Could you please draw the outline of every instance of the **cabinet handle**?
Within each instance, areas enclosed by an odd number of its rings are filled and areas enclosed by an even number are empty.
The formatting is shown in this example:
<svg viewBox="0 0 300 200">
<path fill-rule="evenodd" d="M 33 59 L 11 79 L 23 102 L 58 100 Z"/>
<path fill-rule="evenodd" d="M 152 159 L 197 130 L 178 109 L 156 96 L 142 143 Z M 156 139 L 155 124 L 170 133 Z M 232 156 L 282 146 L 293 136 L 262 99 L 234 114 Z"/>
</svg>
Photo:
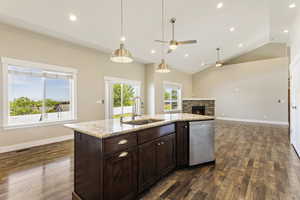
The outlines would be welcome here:
<svg viewBox="0 0 300 200">
<path fill-rule="evenodd" d="M 128 154 L 128 152 L 122 152 L 119 156 L 119 158 L 126 157 Z"/>
<path fill-rule="evenodd" d="M 122 145 L 128 143 L 128 140 L 124 139 L 122 140 L 121 140 L 117 143 L 120 145 Z"/>
</svg>

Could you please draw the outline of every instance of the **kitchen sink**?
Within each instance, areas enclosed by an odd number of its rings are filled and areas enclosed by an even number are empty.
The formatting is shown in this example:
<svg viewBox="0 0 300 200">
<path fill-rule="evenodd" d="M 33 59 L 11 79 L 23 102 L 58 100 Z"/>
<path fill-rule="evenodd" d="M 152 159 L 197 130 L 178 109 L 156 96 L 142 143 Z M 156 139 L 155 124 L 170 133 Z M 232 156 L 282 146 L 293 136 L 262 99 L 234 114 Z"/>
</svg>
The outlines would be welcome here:
<svg viewBox="0 0 300 200">
<path fill-rule="evenodd" d="M 165 120 L 159 119 L 142 119 L 138 120 L 135 120 L 123 122 L 124 124 L 135 125 L 142 125 L 158 122 L 163 121 Z"/>
</svg>

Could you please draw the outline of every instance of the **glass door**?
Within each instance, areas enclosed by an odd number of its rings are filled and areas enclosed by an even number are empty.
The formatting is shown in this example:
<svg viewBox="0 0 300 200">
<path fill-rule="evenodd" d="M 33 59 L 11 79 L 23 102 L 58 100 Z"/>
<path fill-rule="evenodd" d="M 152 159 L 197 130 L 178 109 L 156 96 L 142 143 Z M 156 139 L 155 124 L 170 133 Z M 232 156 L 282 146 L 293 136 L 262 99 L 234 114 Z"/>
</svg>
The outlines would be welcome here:
<svg viewBox="0 0 300 200">
<path fill-rule="evenodd" d="M 109 84 L 106 96 L 110 97 L 106 99 L 110 102 L 108 102 L 108 107 L 107 112 L 109 112 L 107 116 L 110 118 L 120 118 L 121 116 L 126 117 L 132 116 L 133 104 L 134 106 L 133 98 L 140 95 L 140 86 L 139 84 L 129 83 L 125 81 L 120 81 L 118 82 L 114 81 Z"/>
</svg>

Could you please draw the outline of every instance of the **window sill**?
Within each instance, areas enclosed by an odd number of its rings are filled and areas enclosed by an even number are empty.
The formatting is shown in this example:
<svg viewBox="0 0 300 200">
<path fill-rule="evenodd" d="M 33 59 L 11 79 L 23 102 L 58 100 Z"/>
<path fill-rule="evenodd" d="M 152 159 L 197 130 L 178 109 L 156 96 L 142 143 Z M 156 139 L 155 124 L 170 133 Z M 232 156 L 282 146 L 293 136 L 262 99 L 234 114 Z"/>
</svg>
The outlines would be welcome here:
<svg viewBox="0 0 300 200">
<path fill-rule="evenodd" d="M 28 124 L 12 125 L 4 125 L 3 128 L 5 130 L 9 130 L 25 128 L 30 128 L 41 127 L 52 126 L 64 124 L 71 123 L 73 123 L 77 121 L 78 120 L 75 119 L 71 120 L 58 121 L 50 122 L 46 122 L 36 123 Z"/>
</svg>

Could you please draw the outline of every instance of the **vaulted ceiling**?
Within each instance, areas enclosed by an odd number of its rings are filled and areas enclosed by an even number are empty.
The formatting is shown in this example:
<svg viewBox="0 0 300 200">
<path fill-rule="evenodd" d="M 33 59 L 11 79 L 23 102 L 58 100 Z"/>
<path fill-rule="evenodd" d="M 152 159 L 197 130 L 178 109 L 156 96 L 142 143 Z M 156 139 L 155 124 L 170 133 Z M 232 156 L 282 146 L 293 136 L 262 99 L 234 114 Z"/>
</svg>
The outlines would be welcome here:
<svg viewBox="0 0 300 200">
<path fill-rule="evenodd" d="M 294 8 L 288 8 L 292 1 L 288 0 L 213 0 L 206 1 L 193 0 L 166 0 L 167 12 L 167 18 L 176 17 L 176 39 L 181 40 L 197 39 L 199 44 L 179 47 L 174 53 L 167 56 L 168 63 L 173 67 L 183 71 L 191 73 L 199 71 L 205 68 L 216 59 L 216 48 L 220 46 L 222 59 L 229 59 L 242 54 L 270 42 L 287 42 L 288 34 L 283 31 L 289 29 L 289 24 L 298 7 Z M 28 0 L 24 1 L 16 0 L 1 0 L 0 13 L 0 21 L 73 42 L 90 47 L 96 48 L 105 52 L 109 53 L 118 46 L 120 35 L 120 0 L 91 0 L 87 1 L 77 0 L 56 0 L 46 1 Z M 161 38 L 161 0 L 124 0 L 125 6 L 125 31 L 127 47 L 138 61 L 145 63 L 160 62 L 160 45 L 153 41 Z M 77 16 L 77 21 L 70 21 L 68 16 L 72 13 Z M 171 26 L 167 24 L 167 37 L 171 39 Z M 223 3 L 223 8 L 216 8 L 219 2 Z M 300 7 L 300 0 L 295 0 L 296 4 Z M 151 50 L 155 50 L 157 52 L 152 55 Z M 234 27 L 234 31 L 229 30 Z"/>
</svg>

